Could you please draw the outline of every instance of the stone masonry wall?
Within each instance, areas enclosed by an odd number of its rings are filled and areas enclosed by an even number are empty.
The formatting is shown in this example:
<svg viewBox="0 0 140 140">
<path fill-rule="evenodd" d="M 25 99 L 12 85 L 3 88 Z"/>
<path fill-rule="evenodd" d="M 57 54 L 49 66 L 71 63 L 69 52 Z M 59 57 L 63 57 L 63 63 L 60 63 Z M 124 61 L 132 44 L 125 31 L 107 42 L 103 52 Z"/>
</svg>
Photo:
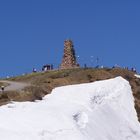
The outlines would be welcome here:
<svg viewBox="0 0 140 140">
<path fill-rule="evenodd" d="M 74 43 L 70 40 L 65 40 L 64 43 L 64 52 L 62 62 L 60 68 L 61 69 L 62 69 L 77 68 L 78 66 L 76 59 L 75 52 L 73 44 Z"/>
</svg>

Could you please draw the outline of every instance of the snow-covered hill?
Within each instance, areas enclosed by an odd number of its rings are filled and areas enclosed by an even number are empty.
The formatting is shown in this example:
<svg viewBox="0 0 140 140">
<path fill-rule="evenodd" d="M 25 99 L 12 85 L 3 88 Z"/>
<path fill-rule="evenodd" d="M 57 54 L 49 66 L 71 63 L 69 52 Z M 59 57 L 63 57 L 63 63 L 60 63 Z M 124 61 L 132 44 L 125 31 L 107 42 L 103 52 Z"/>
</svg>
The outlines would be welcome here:
<svg viewBox="0 0 140 140">
<path fill-rule="evenodd" d="M 17 102 L 0 107 L 0 139 L 5 140 L 140 140 L 140 125 L 137 120 L 136 112 L 134 108 L 134 100 L 132 94 L 131 88 L 128 82 L 119 76 L 118 78 L 97 82 L 87 84 L 83 84 L 70 86 L 60 87 L 53 90 L 52 94 L 45 97 L 43 101 L 31 102 L 17 103 Z"/>
</svg>

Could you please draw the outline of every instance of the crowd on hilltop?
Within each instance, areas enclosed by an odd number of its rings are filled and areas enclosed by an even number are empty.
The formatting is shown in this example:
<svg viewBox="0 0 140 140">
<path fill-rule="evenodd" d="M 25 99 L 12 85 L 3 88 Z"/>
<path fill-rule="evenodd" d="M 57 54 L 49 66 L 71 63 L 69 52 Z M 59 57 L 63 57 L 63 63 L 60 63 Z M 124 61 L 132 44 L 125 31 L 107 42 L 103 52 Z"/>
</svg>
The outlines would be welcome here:
<svg viewBox="0 0 140 140">
<path fill-rule="evenodd" d="M 41 71 L 43 72 L 50 71 L 54 70 L 54 65 L 52 64 L 45 64 L 47 65 L 43 65 Z M 113 67 L 112 65 L 112 69 L 116 68 L 120 68 L 123 69 L 121 68 L 128 70 L 133 71 L 131 72 L 137 73 L 137 71 L 135 67 L 130 67 L 132 68 L 126 67 L 122 67 L 117 64 L 116 63 Z M 83 68 L 87 69 L 85 68 L 92 68 L 99 69 L 108 68 L 103 66 L 104 65 L 99 66 L 101 65 L 96 65 L 95 67 L 91 67 L 86 64 L 85 65 L 84 63 Z M 33 68 L 32 72 L 34 73 L 38 72 L 36 68 Z M 56 70 L 59 69 L 58 67 Z M 82 67 L 81 66 L 81 68 L 82 68 Z"/>
<path fill-rule="evenodd" d="M 137 73 L 137 72 L 136 68 L 132 67 L 131 68 L 127 67 L 123 67 L 124 69 L 129 70 L 135 73 Z M 111 68 L 122 68 L 122 67 L 116 64 Z"/>
<path fill-rule="evenodd" d="M 42 72 L 50 71 L 55 70 L 59 70 L 59 66 L 58 68 L 54 68 L 54 65 L 52 64 L 46 64 L 42 66 L 41 71 L 39 70 L 36 69 L 38 68 L 33 68 L 32 71 L 33 73 Z M 133 72 L 139 74 L 139 73 L 136 69 L 135 67 L 130 67 L 132 68 L 126 67 L 122 67 L 116 64 L 110 68 L 113 68 L 111 69 L 119 68 L 128 70 Z M 93 67 L 94 66 L 89 66 L 86 64 L 84 64 L 83 67 L 81 65 L 80 68 L 89 69 L 87 68 L 101 69 L 105 68 L 109 68 L 111 67 L 107 67 L 102 65 L 97 65 Z M 17 76 L 16 74 L 15 76 L 13 75 L 11 76 L 6 76 L 7 79 L 9 79 L 9 78 Z M 28 74 L 29 73 L 24 73 L 22 74 L 23 76 Z"/>
</svg>

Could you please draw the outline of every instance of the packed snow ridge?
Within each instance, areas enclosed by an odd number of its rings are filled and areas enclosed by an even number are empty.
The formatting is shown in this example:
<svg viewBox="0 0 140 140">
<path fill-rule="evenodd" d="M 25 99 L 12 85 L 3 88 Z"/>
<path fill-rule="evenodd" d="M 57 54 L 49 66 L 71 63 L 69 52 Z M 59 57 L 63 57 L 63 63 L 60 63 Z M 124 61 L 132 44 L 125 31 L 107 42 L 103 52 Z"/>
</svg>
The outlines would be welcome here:
<svg viewBox="0 0 140 140">
<path fill-rule="evenodd" d="M 135 73 L 135 77 L 140 78 L 140 75 L 136 74 Z"/>
<path fill-rule="evenodd" d="M 136 112 L 134 108 L 134 99 L 132 95 L 131 87 L 127 81 L 120 77 L 116 77 L 118 78 L 108 80 L 85 84 L 74 85 L 61 87 L 54 89 L 51 94 L 46 96 L 43 101 L 29 102 L 20 103 L 16 102 L 0 107 L 0 139 L 3 140 L 140 140 L 140 125 L 137 119 Z"/>
</svg>

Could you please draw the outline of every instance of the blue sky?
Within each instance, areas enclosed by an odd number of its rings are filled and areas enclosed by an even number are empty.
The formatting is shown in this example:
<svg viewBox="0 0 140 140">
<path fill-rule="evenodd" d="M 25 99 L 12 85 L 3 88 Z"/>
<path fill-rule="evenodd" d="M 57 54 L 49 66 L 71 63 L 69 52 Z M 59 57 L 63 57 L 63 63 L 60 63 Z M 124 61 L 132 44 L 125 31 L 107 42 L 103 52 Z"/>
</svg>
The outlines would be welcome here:
<svg viewBox="0 0 140 140">
<path fill-rule="evenodd" d="M 33 67 L 34 67 L 40 70 L 43 64 L 52 63 L 57 67 L 61 62 L 63 51 L 63 43 L 65 39 L 69 38 L 73 40 L 75 47 L 77 56 L 80 56 L 78 60 L 80 64 L 86 63 L 91 66 L 96 66 L 96 58 L 99 57 L 99 61 L 100 65 L 112 67 L 115 63 L 121 66 L 136 67 L 139 72 L 140 70 L 140 65 L 139 61 L 140 53 L 140 0 L 68 0 L 6 0 L 0 0 L 0 70 L 0 76 L 15 75 L 21 74 L 27 72 L 31 72 Z"/>
</svg>

